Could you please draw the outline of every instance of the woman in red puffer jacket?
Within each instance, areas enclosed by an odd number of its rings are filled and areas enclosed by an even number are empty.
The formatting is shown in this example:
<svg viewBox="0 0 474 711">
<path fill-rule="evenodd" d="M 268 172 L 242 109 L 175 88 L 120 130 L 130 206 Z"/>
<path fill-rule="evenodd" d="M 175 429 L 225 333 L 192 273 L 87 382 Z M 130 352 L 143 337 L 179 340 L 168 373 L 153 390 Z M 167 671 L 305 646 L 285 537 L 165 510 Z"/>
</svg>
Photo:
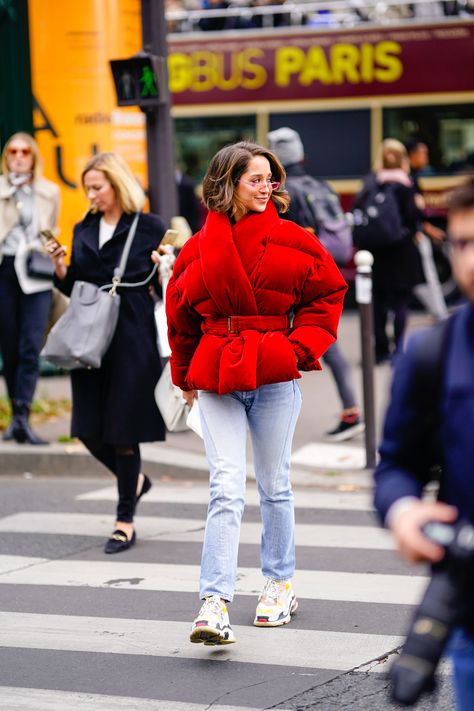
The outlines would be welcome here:
<svg viewBox="0 0 474 711">
<path fill-rule="evenodd" d="M 241 518 L 244 506 L 247 426 L 251 435 L 263 527 L 261 547 L 262 571 L 265 581 L 253 623 L 258 626 L 278 626 L 289 622 L 298 605 L 291 583 L 294 570 L 294 522 L 293 499 L 289 477 L 292 438 L 300 409 L 299 370 L 320 370 L 319 359 L 336 338 L 346 285 L 334 261 L 315 236 L 293 223 L 279 217 L 277 207 L 284 213 L 290 201 L 287 193 L 280 189 L 286 174 L 274 153 L 256 144 L 242 142 L 224 148 L 213 157 L 203 184 L 203 199 L 209 211 L 204 227 L 188 241 L 177 259 L 167 292 L 167 301 L 172 377 L 190 405 L 198 395 L 205 447 L 210 467 L 210 498 L 201 566 L 200 597 L 205 600 L 191 630 L 191 641 L 222 645 L 235 641 L 225 604 L 233 600 Z"/>
</svg>

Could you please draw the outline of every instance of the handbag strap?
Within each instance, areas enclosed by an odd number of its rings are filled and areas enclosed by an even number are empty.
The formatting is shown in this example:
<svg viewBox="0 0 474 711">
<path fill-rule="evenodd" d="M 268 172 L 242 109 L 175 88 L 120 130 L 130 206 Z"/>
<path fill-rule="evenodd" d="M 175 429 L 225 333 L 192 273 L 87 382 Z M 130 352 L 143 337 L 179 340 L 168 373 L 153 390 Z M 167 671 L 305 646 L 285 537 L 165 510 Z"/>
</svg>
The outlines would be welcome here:
<svg viewBox="0 0 474 711">
<path fill-rule="evenodd" d="M 135 235 L 140 214 L 140 212 L 137 212 L 129 230 L 120 261 L 119 265 L 115 268 L 114 273 L 114 281 L 118 284 L 120 282 L 125 270 L 133 240 Z"/>
<path fill-rule="evenodd" d="M 152 279 L 159 265 L 155 264 L 149 275 L 142 282 L 128 283 L 122 283 L 121 280 L 125 270 L 133 240 L 136 232 L 138 221 L 141 213 L 137 211 L 128 233 L 127 238 L 118 267 L 114 271 L 114 276 L 111 284 L 107 284 L 101 287 L 100 290 L 110 290 L 110 293 L 115 294 L 118 286 L 130 288 L 144 286 Z"/>
</svg>

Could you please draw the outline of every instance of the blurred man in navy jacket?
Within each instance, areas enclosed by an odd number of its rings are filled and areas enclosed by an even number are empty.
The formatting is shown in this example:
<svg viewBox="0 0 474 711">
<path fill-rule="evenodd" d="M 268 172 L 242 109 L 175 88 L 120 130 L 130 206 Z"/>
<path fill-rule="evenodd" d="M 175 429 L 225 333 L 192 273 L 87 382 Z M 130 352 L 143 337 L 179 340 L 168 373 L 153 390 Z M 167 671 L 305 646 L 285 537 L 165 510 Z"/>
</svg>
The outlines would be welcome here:
<svg viewBox="0 0 474 711">
<path fill-rule="evenodd" d="M 442 559 L 445 550 L 427 539 L 420 530 L 427 521 L 453 522 L 459 514 L 474 523 L 474 178 L 453 192 L 450 203 L 448 230 L 452 268 L 455 279 L 468 302 L 456 311 L 444 327 L 439 324 L 430 329 L 416 333 L 410 338 L 405 352 L 396 365 L 391 400 L 386 418 L 380 453 L 380 462 L 375 471 L 375 505 L 382 522 L 393 531 L 400 554 L 410 562 L 428 561 L 434 563 Z M 472 606 L 464 627 L 456 632 L 452 640 L 455 681 L 459 710 L 474 709 L 474 574 L 469 593 Z M 439 501 L 421 500 L 423 489 L 432 477 L 433 465 L 441 465 Z M 422 367 L 432 350 L 434 329 L 444 328 L 442 346 L 437 357 L 439 363 L 429 377 L 429 367 Z"/>
</svg>

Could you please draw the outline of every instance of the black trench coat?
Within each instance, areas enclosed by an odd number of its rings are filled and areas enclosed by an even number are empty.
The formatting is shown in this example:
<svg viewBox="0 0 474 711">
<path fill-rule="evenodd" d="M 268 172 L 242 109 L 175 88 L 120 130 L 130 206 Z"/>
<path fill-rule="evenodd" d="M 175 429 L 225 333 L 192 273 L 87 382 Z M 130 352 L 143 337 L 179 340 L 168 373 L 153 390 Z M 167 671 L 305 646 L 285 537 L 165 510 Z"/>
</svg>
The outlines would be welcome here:
<svg viewBox="0 0 474 711">
<path fill-rule="evenodd" d="M 83 439 L 92 439 L 111 444 L 119 445 L 165 440 L 165 427 L 154 398 L 154 390 L 161 372 L 154 315 L 154 303 L 147 286 L 133 289 L 119 289 L 121 299 L 118 323 L 114 337 L 99 369 L 71 371 L 73 409 L 70 435 Z M 76 280 L 88 281 L 101 286 L 111 282 L 114 270 L 118 266 L 127 235 L 134 215 L 123 214 L 111 239 L 99 250 L 98 242 L 100 214 L 88 213 L 82 222 L 74 227 L 71 261 L 65 280 L 55 282 L 62 292 L 69 295 Z M 153 266 L 150 257 L 152 250 L 157 247 L 165 231 L 164 221 L 156 215 L 141 214 L 123 278 L 123 282 L 139 282 L 147 277 Z M 152 283 L 159 290 L 156 276 Z"/>
</svg>

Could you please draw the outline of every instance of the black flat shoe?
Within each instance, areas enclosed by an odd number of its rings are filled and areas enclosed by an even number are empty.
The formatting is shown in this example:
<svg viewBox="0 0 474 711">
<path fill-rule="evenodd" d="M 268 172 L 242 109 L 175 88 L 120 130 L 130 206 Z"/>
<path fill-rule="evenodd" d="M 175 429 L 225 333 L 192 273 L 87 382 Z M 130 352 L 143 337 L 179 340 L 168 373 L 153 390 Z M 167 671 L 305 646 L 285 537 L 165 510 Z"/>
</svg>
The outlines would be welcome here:
<svg viewBox="0 0 474 711">
<path fill-rule="evenodd" d="M 112 537 L 107 540 L 103 551 L 107 554 L 112 554 L 121 552 L 128 549 L 135 544 L 136 538 L 136 534 L 134 529 L 131 539 L 129 540 L 124 532 L 118 529 L 113 532 Z"/>
<path fill-rule="evenodd" d="M 144 479 L 143 483 L 142 488 L 139 494 L 136 498 L 136 503 L 137 505 L 142 496 L 148 492 L 151 488 L 152 486 L 152 482 L 150 478 L 145 474 L 144 475 Z"/>
</svg>

